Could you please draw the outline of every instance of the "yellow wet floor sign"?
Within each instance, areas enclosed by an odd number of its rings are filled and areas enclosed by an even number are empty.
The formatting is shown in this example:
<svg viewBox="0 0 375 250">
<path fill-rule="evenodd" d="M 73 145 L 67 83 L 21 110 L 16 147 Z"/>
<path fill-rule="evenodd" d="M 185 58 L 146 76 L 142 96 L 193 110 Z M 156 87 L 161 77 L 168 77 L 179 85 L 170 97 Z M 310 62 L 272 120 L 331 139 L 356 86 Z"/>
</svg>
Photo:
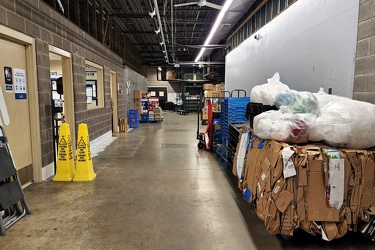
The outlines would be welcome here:
<svg viewBox="0 0 375 250">
<path fill-rule="evenodd" d="M 75 175 L 73 179 L 74 182 L 80 182 L 91 181 L 95 179 L 96 178 L 96 174 L 93 169 L 93 167 L 91 155 L 89 137 L 87 124 L 79 124 L 78 131 L 77 150 L 76 171 Z"/>
<path fill-rule="evenodd" d="M 75 174 L 73 155 L 70 131 L 69 124 L 63 123 L 60 127 L 58 147 L 58 157 L 56 165 L 56 174 L 53 179 L 53 181 L 72 181 Z"/>
</svg>

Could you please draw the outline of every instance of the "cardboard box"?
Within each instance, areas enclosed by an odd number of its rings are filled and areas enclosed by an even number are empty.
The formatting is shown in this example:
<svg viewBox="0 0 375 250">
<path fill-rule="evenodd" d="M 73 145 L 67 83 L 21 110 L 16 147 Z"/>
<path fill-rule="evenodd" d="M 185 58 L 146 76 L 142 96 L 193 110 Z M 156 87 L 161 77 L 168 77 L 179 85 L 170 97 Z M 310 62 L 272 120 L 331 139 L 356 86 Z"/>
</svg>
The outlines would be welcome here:
<svg viewBox="0 0 375 250">
<path fill-rule="evenodd" d="M 120 125 L 120 132 L 127 132 L 128 130 L 128 119 L 126 118 L 121 118 L 119 123 Z"/>
<path fill-rule="evenodd" d="M 204 120 L 208 120 L 208 111 L 206 110 L 202 110 L 202 119 Z"/>
<path fill-rule="evenodd" d="M 167 80 L 172 80 L 177 79 L 177 74 L 176 70 L 167 70 L 166 76 L 167 78 Z"/>
<path fill-rule="evenodd" d="M 155 115 L 156 114 L 162 115 L 162 109 L 159 107 L 155 107 L 153 111 L 154 111 Z"/>
<path fill-rule="evenodd" d="M 205 90 L 204 92 L 204 96 L 208 98 L 212 98 L 213 96 L 213 91 L 211 90 Z"/>
<path fill-rule="evenodd" d="M 143 98 L 142 97 L 142 90 L 134 90 L 134 98 L 139 99 Z"/>
<path fill-rule="evenodd" d="M 212 84 L 203 84 L 203 90 L 211 90 L 211 92 L 214 88 L 214 85 Z"/>
</svg>

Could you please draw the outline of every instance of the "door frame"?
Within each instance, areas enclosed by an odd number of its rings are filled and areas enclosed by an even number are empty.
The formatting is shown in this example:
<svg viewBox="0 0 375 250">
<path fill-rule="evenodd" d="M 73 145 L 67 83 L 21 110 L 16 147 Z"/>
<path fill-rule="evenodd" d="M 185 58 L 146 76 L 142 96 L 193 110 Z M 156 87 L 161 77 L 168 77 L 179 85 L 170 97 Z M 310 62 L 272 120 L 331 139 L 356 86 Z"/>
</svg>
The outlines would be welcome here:
<svg viewBox="0 0 375 250">
<path fill-rule="evenodd" d="M 110 79 L 111 93 L 111 97 L 112 117 L 112 126 L 113 126 L 112 130 L 114 133 L 118 133 L 119 131 L 118 112 L 118 94 L 119 88 L 117 82 L 117 72 L 113 70 L 110 70 Z"/>
<path fill-rule="evenodd" d="M 36 48 L 35 39 L 31 37 L 0 24 L 0 38 L 7 40 L 13 41 L 21 45 L 25 46 L 26 64 L 26 73 L 27 82 L 28 94 L 30 122 L 31 144 L 32 159 L 33 171 L 33 176 L 34 182 L 42 182 L 42 165 L 41 142 L 40 123 L 39 110 L 38 87 L 37 85 L 38 81 L 37 76 L 36 53 L 35 46 Z"/>
<path fill-rule="evenodd" d="M 72 145 L 73 155 L 73 159 L 76 146 L 75 139 L 76 138 L 75 133 L 75 124 L 74 95 L 73 84 L 72 61 L 72 57 L 71 53 L 56 47 L 49 45 L 49 52 L 61 56 L 62 62 L 63 89 L 64 97 L 64 110 L 65 122 L 69 125 Z"/>
</svg>

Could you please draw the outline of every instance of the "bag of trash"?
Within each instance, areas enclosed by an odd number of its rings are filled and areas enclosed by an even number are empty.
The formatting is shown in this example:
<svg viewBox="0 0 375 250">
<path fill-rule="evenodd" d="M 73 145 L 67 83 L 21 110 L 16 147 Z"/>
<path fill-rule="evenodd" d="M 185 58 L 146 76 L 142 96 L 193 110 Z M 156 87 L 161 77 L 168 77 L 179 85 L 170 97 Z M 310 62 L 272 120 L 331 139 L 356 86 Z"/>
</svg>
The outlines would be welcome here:
<svg viewBox="0 0 375 250">
<path fill-rule="evenodd" d="M 314 97 L 317 99 L 320 109 L 324 106 L 328 104 L 330 102 L 335 101 L 348 100 L 352 100 L 349 98 L 335 95 L 327 94 L 324 92 L 324 88 L 320 88 L 319 92 L 317 93 L 313 93 Z"/>
<path fill-rule="evenodd" d="M 375 105 L 368 103 L 344 98 L 344 99 L 337 101 L 331 101 L 322 107 L 320 116 L 315 120 L 315 124 L 310 129 L 310 141 L 319 141 L 323 140 L 326 144 L 332 147 L 343 147 L 357 149 L 363 149 L 375 146 L 375 134 L 374 130 L 375 124 Z"/>
<path fill-rule="evenodd" d="M 280 106 L 288 106 L 291 102 L 295 95 L 296 91 L 292 90 L 286 90 L 278 93 L 275 98 L 275 106 L 278 108 L 280 108 Z"/>
<path fill-rule="evenodd" d="M 282 91 L 289 90 L 289 87 L 281 82 L 280 81 L 280 76 L 278 72 L 276 72 L 272 78 L 267 79 L 267 83 L 253 87 L 250 94 L 250 98 L 251 102 L 257 103 L 261 103 L 265 105 L 271 105 L 271 106 L 275 105 L 275 99 L 277 94 Z"/>
<path fill-rule="evenodd" d="M 266 139 L 272 139 L 285 142 L 292 143 L 307 143 L 309 140 L 310 126 L 315 123 L 316 115 L 307 113 L 293 114 L 289 112 L 283 113 L 286 110 L 283 108 L 284 111 L 273 111 L 273 110 L 262 113 L 254 117 L 254 132 L 259 138 Z"/>
<path fill-rule="evenodd" d="M 291 101 L 288 106 L 291 112 L 295 114 L 296 113 L 309 113 L 314 114 L 318 116 L 320 112 L 319 104 L 317 99 L 316 98 L 312 93 L 305 91 L 303 92 L 295 92 L 295 93 L 292 97 Z"/>
</svg>

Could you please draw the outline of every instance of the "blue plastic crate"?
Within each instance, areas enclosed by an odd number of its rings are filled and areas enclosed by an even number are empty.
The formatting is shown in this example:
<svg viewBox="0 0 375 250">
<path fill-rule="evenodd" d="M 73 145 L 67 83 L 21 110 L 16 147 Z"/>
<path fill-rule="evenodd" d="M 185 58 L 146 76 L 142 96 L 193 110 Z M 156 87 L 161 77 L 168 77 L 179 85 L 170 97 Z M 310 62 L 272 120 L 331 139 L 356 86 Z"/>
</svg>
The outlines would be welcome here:
<svg viewBox="0 0 375 250">
<path fill-rule="evenodd" d="M 138 119 L 138 110 L 129 110 L 128 118 L 129 120 L 134 119 Z"/>
<path fill-rule="evenodd" d="M 139 126 L 139 120 L 137 119 L 133 119 L 129 121 L 129 128 L 138 128 Z"/>
<path fill-rule="evenodd" d="M 150 121 L 149 120 L 149 114 L 141 114 L 141 121 L 146 122 Z"/>
</svg>

